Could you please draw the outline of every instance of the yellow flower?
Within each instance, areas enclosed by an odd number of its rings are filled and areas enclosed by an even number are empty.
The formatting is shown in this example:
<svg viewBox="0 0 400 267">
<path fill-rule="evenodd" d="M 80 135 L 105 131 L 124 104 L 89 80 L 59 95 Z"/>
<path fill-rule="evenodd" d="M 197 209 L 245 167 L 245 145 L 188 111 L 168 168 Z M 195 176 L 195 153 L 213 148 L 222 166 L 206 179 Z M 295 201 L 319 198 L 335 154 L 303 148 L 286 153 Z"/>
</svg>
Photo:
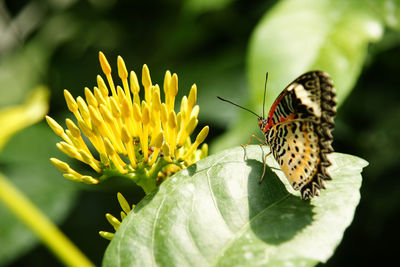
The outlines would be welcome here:
<svg viewBox="0 0 400 267">
<path fill-rule="evenodd" d="M 111 176 L 119 175 L 131 179 L 144 189 L 147 194 L 151 191 L 161 182 L 177 171 L 207 156 L 208 150 L 207 145 L 203 144 L 201 149 L 197 149 L 207 135 L 210 127 L 206 126 L 199 132 L 193 144 L 190 137 L 198 123 L 199 106 L 196 105 L 197 91 L 196 85 L 192 86 L 189 95 L 182 98 L 179 112 L 174 112 L 175 100 L 178 90 L 178 76 L 167 71 L 164 78 L 163 89 L 165 102 L 161 102 L 161 91 L 158 84 L 153 85 L 147 65 L 142 66 L 142 84 L 144 88 L 144 98 L 140 97 L 140 87 L 136 73 L 132 70 L 129 75 L 122 57 L 118 57 L 117 63 L 118 75 L 123 86 L 115 85 L 112 77 L 110 65 L 101 51 L 99 57 L 101 67 L 106 77 L 108 85 L 100 75 L 97 76 L 97 85 L 92 90 L 85 88 L 85 99 L 79 96 L 75 99 L 66 89 L 64 94 L 68 108 L 76 118 L 76 123 L 66 118 L 67 131 L 63 129 L 55 120 L 47 116 L 46 120 L 55 133 L 65 140 L 58 143 L 57 147 L 68 156 L 84 162 L 100 174 L 99 178 L 81 174 L 74 170 L 66 163 L 54 158 L 50 159 L 53 164 L 64 173 L 65 178 L 94 185 Z M 84 140 L 83 135 L 87 138 L 98 153 L 93 153 Z M 93 155 L 99 154 L 98 159 Z"/>
<path fill-rule="evenodd" d="M 114 229 L 116 231 L 117 231 L 121 223 L 126 217 L 128 213 L 133 209 L 134 209 L 135 205 L 132 205 L 132 209 L 131 208 L 127 201 L 121 193 L 117 193 L 117 198 L 122 210 L 120 213 L 121 221 L 120 220 L 109 213 L 108 212 L 105 216 L 107 220 L 111 225 Z M 109 232 L 105 231 L 99 231 L 99 235 L 104 238 L 110 240 L 114 237 L 114 233 Z"/>
</svg>

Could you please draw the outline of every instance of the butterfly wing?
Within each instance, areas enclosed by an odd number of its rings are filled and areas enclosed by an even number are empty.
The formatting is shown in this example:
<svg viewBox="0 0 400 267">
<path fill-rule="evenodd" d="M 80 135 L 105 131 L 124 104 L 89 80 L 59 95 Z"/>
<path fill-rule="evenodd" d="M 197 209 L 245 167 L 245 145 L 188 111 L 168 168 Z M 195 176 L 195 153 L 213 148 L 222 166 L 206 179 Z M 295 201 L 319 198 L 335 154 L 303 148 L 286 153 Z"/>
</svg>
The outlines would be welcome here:
<svg viewBox="0 0 400 267">
<path fill-rule="evenodd" d="M 332 82 L 327 73 L 320 71 L 310 71 L 300 76 L 286 87 L 274 102 L 269 112 L 264 131 L 265 132 L 270 128 L 279 123 L 290 120 L 297 119 L 307 119 L 315 121 L 317 123 L 321 122 L 328 128 L 333 129 L 334 125 L 333 118 L 336 113 L 336 103 L 335 94 Z"/>
<path fill-rule="evenodd" d="M 269 144 L 274 157 L 279 164 L 282 170 L 290 183 L 295 190 L 301 190 L 302 197 L 305 199 L 319 194 L 319 189 L 324 188 L 324 180 L 329 180 L 330 178 L 328 174 L 324 172 L 321 156 L 321 149 L 319 144 L 320 138 L 316 131 L 316 126 L 312 121 L 302 120 L 298 120 L 278 124 L 271 129 L 269 133 L 272 138 Z M 326 158 L 326 163 L 330 164 Z"/>
<path fill-rule="evenodd" d="M 332 82 L 327 74 L 321 71 L 313 71 L 304 74 L 298 78 L 287 87 L 275 101 L 269 113 L 268 118 L 265 123 L 263 130 L 266 136 L 266 141 L 270 146 L 275 158 L 280 165 L 287 178 L 295 190 L 300 190 L 304 200 L 319 194 L 319 189 L 325 188 L 324 184 L 324 180 L 330 180 L 331 178 L 326 170 L 331 164 L 326 156 L 334 150 L 331 145 L 333 138 L 331 132 L 334 127 L 333 119 L 336 113 L 336 103 L 334 90 Z"/>
</svg>

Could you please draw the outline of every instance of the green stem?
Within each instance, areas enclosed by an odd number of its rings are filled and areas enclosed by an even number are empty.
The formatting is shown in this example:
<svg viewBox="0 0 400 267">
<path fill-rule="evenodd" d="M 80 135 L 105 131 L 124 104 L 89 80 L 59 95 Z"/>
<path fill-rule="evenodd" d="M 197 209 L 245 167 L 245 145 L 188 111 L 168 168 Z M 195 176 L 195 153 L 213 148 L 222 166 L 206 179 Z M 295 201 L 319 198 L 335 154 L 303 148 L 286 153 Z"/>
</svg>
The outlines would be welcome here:
<svg viewBox="0 0 400 267">
<path fill-rule="evenodd" d="M 146 195 L 153 191 L 156 187 L 156 179 L 148 176 L 144 173 L 144 172 L 140 174 L 136 174 L 134 182 L 141 187 L 144 191 Z"/>
<path fill-rule="evenodd" d="M 50 250 L 67 266 L 95 266 L 86 257 L 52 222 L 27 198 L 11 183 L 0 173 L 0 199 L 5 205 L 7 207 L 37 235 Z"/>
<path fill-rule="evenodd" d="M 143 191 L 144 189 L 146 195 L 151 192 L 157 187 L 156 182 L 157 176 L 159 172 L 164 167 L 169 164 L 175 164 L 173 163 L 167 162 L 165 159 L 161 158 L 149 169 L 146 169 L 148 164 L 144 163 L 144 166 L 142 166 L 138 168 L 135 173 L 134 178 L 132 178 L 136 184 L 143 188 Z"/>
</svg>

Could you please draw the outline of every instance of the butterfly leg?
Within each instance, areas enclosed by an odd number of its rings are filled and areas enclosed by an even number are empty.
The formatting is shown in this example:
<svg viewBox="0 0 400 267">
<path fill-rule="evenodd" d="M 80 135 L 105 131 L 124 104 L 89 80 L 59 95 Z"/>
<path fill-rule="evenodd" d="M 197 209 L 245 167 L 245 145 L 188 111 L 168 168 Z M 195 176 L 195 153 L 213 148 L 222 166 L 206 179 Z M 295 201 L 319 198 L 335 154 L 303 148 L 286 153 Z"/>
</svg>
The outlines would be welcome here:
<svg viewBox="0 0 400 267">
<path fill-rule="evenodd" d="M 271 152 L 267 153 L 264 157 L 264 163 L 262 176 L 260 177 L 259 181 L 260 185 L 262 181 L 266 171 L 266 161 L 267 157 L 272 153 Z"/>
<path fill-rule="evenodd" d="M 261 144 L 259 145 L 264 145 L 266 144 L 264 140 L 261 139 L 253 134 L 253 136 L 252 134 L 247 144 L 246 145 L 242 145 L 240 146 L 244 147 L 248 146 L 253 138 L 257 139 Z"/>
</svg>

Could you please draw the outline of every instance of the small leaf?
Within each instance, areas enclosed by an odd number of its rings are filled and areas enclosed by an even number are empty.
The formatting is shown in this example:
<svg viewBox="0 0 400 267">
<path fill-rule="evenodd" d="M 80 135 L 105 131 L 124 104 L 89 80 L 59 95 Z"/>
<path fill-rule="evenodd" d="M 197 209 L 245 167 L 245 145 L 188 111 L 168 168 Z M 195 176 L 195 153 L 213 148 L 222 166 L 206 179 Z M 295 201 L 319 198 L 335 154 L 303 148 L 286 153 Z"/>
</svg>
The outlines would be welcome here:
<svg viewBox="0 0 400 267">
<path fill-rule="evenodd" d="M 48 110 L 48 105 L 49 91 L 46 87 L 40 86 L 35 89 L 28 97 L 25 103 L 21 105 L 0 109 L 0 125 L 4 126 L 0 132 L 0 151 L 4 145 L 12 135 L 26 127 L 27 127 L 43 119 Z"/>
<path fill-rule="evenodd" d="M 280 265 L 309 266 L 328 260 L 341 240 L 345 229 L 352 221 L 355 209 L 360 199 L 361 171 L 367 162 L 354 156 L 334 153 L 331 159 L 334 165 L 329 169 L 334 180 L 327 182 L 327 189 L 321 192 L 321 196 L 310 201 L 304 201 L 288 192 L 287 188 L 292 191 L 281 171 L 275 167 L 268 168 L 262 184 L 257 183 L 263 170 L 263 159 L 265 152 L 257 145 L 223 151 L 207 158 L 176 174 L 161 185 L 158 191 L 148 195 L 125 218 L 108 248 L 103 261 L 103 266 L 233 266 Z M 270 156 L 267 161 L 271 167 L 276 163 Z"/>
</svg>

